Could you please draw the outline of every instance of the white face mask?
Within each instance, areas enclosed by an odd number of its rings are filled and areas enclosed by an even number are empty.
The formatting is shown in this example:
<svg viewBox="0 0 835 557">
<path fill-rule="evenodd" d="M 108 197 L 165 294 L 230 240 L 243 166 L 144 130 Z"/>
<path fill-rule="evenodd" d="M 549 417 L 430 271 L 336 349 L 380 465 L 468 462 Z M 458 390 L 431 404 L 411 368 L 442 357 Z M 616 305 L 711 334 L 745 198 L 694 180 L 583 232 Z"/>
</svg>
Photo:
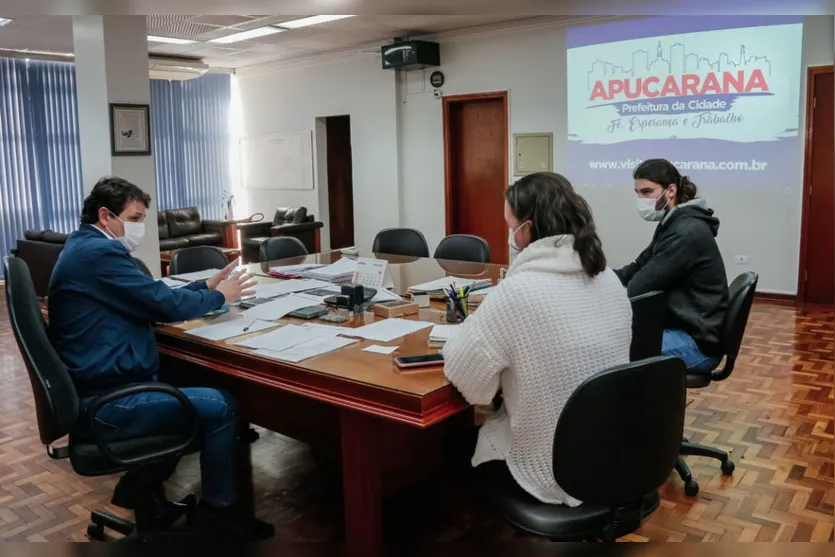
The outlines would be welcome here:
<svg viewBox="0 0 835 557">
<path fill-rule="evenodd" d="M 114 239 L 120 242 L 132 253 L 139 245 L 144 237 L 145 231 L 145 222 L 128 222 L 124 221 L 117 216 L 111 213 L 114 217 L 123 223 L 125 232 L 124 236 L 116 237 L 114 233 Z"/>
<path fill-rule="evenodd" d="M 509 230 L 509 237 L 508 241 L 510 249 L 510 263 L 512 264 L 517 256 L 522 250 L 522 248 L 519 248 L 515 240 L 515 234 L 528 222 L 525 222 L 519 226 L 516 230 Z"/>
<path fill-rule="evenodd" d="M 658 201 L 664 194 L 665 190 L 662 191 L 658 198 L 637 198 L 637 209 L 640 216 L 647 221 L 661 221 L 666 213 L 666 208 L 669 203 L 669 198 L 661 209 L 657 209 L 656 206 Z"/>
</svg>

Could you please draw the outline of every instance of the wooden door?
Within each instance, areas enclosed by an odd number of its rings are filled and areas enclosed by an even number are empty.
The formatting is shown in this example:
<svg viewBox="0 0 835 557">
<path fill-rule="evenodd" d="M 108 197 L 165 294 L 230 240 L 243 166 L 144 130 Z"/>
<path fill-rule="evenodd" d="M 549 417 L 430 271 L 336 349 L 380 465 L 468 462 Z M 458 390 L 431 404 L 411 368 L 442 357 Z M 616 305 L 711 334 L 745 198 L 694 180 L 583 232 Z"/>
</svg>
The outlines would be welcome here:
<svg viewBox="0 0 835 557">
<path fill-rule="evenodd" d="M 504 192 L 508 185 L 508 125 L 507 92 L 447 97 L 443 99 L 445 153 L 446 234 L 472 234 L 484 238 L 489 244 L 492 263 L 507 263 L 509 257 L 507 239 L 508 230 L 504 220 Z"/>
<path fill-rule="evenodd" d="M 326 117 L 327 172 L 329 216 L 331 250 L 354 246 L 354 222 L 350 115 Z"/>
<path fill-rule="evenodd" d="M 806 165 L 805 173 L 800 280 L 800 303 L 835 304 L 835 174 L 833 164 L 833 157 L 835 153 L 835 135 L 832 128 L 835 120 L 833 80 L 833 66 L 810 68 L 808 86 Z"/>
</svg>

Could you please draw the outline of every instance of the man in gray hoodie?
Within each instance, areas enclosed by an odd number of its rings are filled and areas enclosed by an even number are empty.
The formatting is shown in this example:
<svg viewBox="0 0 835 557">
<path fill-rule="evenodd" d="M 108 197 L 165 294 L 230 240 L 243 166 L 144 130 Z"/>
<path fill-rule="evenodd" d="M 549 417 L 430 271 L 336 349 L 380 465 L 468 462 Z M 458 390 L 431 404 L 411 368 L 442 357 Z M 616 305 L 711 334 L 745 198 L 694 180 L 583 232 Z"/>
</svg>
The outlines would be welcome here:
<svg viewBox="0 0 835 557">
<path fill-rule="evenodd" d="M 728 306 L 728 288 L 725 267 L 715 239 L 720 223 L 703 198 L 696 198 L 697 186 L 686 176 L 682 176 L 673 164 L 663 159 L 650 159 L 641 163 L 633 172 L 639 215 L 647 221 L 659 221 L 651 243 L 633 262 L 616 271 L 631 298 L 655 290 L 665 291 L 669 298 L 662 347 L 662 354 L 682 358 L 690 373 L 709 373 L 719 365 L 723 356 L 722 325 Z"/>
</svg>

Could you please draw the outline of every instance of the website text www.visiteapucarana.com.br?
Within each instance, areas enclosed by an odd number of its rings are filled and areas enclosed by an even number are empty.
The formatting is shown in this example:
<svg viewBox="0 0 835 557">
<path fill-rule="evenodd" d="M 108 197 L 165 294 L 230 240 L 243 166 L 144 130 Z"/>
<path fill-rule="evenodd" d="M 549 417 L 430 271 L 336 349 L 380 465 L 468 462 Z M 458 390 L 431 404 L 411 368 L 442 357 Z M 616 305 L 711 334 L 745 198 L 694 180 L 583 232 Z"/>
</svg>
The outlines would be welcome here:
<svg viewBox="0 0 835 557">
<path fill-rule="evenodd" d="M 713 161 L 701 160 L 671 161 L 680 171 L 701 170 L 749 171 L 760 172 L 765 170 L 768 163 L 764 161 L 760 161 L 755 160 L 733 161 Z M 642 162 L 640 159 L 628 159 L 625 160 L 588 161 L 590 170 L 632 170 Z"/>
</svg>

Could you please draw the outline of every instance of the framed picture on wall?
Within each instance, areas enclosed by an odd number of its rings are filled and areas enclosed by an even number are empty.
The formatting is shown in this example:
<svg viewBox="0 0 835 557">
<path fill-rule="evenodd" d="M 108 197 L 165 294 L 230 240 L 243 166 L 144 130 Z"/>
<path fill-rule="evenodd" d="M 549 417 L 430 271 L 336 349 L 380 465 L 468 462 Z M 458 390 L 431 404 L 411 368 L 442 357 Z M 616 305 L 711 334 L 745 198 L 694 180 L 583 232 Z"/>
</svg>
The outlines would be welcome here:
<svg viewBox="0 0 835 557">
<path fill-rule="evenodd" d="M 149 105 L 131 104 L 120 104 L 110 103 L 110 119 L 111 151 L 113 156 L 146 156 L 151 154 L 150 125 L 150 110 Z"/>
</svg>

